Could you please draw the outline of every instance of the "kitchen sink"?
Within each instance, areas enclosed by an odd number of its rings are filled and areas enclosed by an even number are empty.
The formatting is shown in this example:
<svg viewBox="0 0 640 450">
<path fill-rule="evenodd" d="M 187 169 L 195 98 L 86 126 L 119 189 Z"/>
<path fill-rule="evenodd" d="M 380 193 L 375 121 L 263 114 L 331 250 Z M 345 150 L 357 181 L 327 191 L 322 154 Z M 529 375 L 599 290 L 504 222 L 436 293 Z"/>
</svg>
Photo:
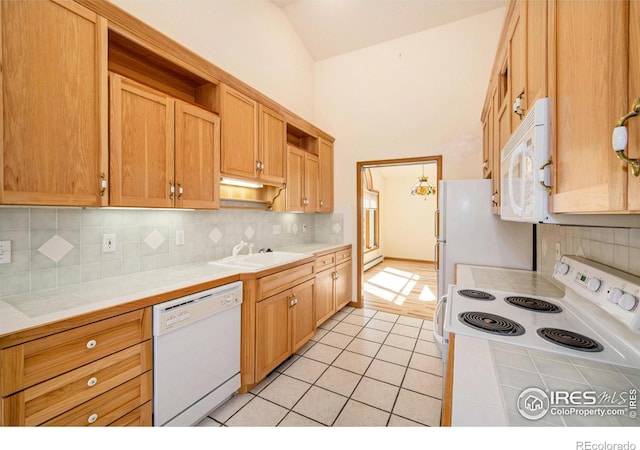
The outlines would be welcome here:
<svg viewBox="0 0 640 450">
<path fill-rule="evenodd" d="M 273 251 L 275 252 L 258 253 L 225 257 L 225 258 L 209 262 L 209 264 L 230 267 L 241 268 L 247 270 L 259 270 L 287 263 L 308 257 L 310 255 L 299 253 Z"/>
</svg>

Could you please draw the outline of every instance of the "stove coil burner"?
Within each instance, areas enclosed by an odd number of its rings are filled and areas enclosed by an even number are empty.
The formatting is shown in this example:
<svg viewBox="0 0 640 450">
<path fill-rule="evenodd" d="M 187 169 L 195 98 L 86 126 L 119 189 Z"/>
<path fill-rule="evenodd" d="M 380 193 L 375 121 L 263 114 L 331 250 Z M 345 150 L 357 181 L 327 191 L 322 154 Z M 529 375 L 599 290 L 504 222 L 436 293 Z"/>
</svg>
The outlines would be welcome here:
<svg viewBox="0 0 640 450">
<path fill-rule="evenodd" d="M 458 291 L 459 294 L 465 297 L 478 300 L 483 300 L 487 301 L 495 299 L 495 296 L 489 293 L 482 291 L 470 289 L 464 289 Z"/>
<path fill-rule="evenodd" d="M 510 296 L 503 299 L 509 304 L 521 308 L 528 310 L 545 313 L 558 313 L 562 312 L 562 308 L 552 303 L 539 299 L 527 297 L 519 296 Z"/>
<path fill-rule="evenodd" d="M 544 339 L 551 342 L 567 348 L 587 352 L 598 352 L 603 351 L 604 347 L 598 342 L 593 339 L 575 332 L 554 328 L 541 328 L 537 330 L 537 334 Z"/>
<path fill-rule="evenodd" d="M 512 320 L 496 315 L 484 312 L 470 311 L 472 312 L 463 312 L 458 315 L 459 320 L 466 325 L 481 331 L 496 335 L 507 336 L 516 336 L 524 334 L 525 330 L 520 324 Z"/>
</svg>

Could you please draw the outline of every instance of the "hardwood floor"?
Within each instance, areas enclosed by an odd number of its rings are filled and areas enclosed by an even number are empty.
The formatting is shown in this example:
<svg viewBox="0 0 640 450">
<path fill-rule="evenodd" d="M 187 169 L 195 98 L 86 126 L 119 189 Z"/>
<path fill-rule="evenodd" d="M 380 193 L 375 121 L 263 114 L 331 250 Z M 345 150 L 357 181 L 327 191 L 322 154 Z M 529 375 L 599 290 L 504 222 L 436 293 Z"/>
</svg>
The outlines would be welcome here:
<svg viewBox="0 0 640 450">
<path fill-rule="evenodd" d="M 437 287 L 437 276 L 432 263 L 385 258 L 383 262 L 363 273 L 363 293 L 364 307 L 381 311 L 429 320 L 432 320 L 438 298 Z"/>
</svg>

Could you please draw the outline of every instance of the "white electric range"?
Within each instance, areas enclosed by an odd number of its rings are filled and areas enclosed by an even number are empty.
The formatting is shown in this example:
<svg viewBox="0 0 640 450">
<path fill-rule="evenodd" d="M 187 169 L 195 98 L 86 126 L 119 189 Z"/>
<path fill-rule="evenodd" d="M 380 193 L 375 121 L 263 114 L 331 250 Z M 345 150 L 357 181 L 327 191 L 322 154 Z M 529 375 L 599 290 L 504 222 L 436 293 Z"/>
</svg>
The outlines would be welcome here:
<svg viewBox="0 0 640 450">
<path fill-rule="evenodd" d="M 640 294 L 640 278 L 580 257 L 564 256 L 555 266 L 553 277 L 565 286 L 565 295 L 561 298 L 548 298 L 492 289 L 480 289 L 458 285 L 450 285 L 447 296 L 440 303 L 439 324 L 437 320 L 433 330 L 445 356 L 448 333 L 464 335 L 628 367 L 640 368 L 640 306 L 638 306 Z"/>
<path fill-rule="evenodd" d="M 553 277 L 564 286 L 564 294 L 556 286 L 532 272 L 477 266 L 465 266 L 457 271 L 462 284 L 451 285 L 439 303 L 434 319 L 434 337 L 441 342 L 445 379 L 450 374 L 447 370 L 448 338 L 452 332 L 456 335 L 451 404 L 451 425 L 456 426 L 638 426 L 636 398 L 640 383 L 640 278 L 579 257 L 566 256 L 556 265 Z M 595 393 L 599 396 L 627 396 L 626 410 L 616 416 L 583 415 L 558 411 L 554 395 L 569 393 L 573 396 Z M 532 391 L 542 399 L 547 395 L 546 413 L 532 419 L 526 405 Z M 611 413 L 612 407 L 598 403 L 598 407 Z"/>
</svg>

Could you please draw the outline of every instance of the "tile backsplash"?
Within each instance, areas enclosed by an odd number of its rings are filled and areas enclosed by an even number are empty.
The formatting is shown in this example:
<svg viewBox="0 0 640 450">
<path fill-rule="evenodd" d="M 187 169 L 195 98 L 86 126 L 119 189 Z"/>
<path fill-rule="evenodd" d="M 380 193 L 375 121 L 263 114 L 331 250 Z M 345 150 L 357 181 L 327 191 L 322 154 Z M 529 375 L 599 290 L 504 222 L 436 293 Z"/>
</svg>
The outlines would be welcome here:
<svg viewBox="0 0 640 450">
<path fill-rule="evenodd" d="M 278 249 L 311 242 L 343 243 L 344 222 L 342 214 L 299 214 L 227 209 L 212 211 L 158 210 L 135 210 L 88 208 L 50 208 L 2 207 L 0 211 L 0 240 L 10 240 L 12 244 L 12 263 L 0 265 L 0 296 L 12 295 L 183 264 L 217 259 L 230 255 L 234 246 L 242 240 L 253 245 L 252 251 L 256 252 L 262 248 Z M 104 234 L 115 234 L 115 252 L 103 252 L 102 245 Z M 176 231 L 184 231 L 184 245 L 176 244 Z"/>
<path fill-rule="evenodd" d="M 581 256 L 635 275 L 640 277 L 640 228 L 591 227 L 585 226 L 565 226 L 545 224 L 538 224 L 537 229 L 537 271 L 551 279 L 555 262 L 556 243 L 560 243 L 560 255 L 574 255 Z"/>
</svg>

